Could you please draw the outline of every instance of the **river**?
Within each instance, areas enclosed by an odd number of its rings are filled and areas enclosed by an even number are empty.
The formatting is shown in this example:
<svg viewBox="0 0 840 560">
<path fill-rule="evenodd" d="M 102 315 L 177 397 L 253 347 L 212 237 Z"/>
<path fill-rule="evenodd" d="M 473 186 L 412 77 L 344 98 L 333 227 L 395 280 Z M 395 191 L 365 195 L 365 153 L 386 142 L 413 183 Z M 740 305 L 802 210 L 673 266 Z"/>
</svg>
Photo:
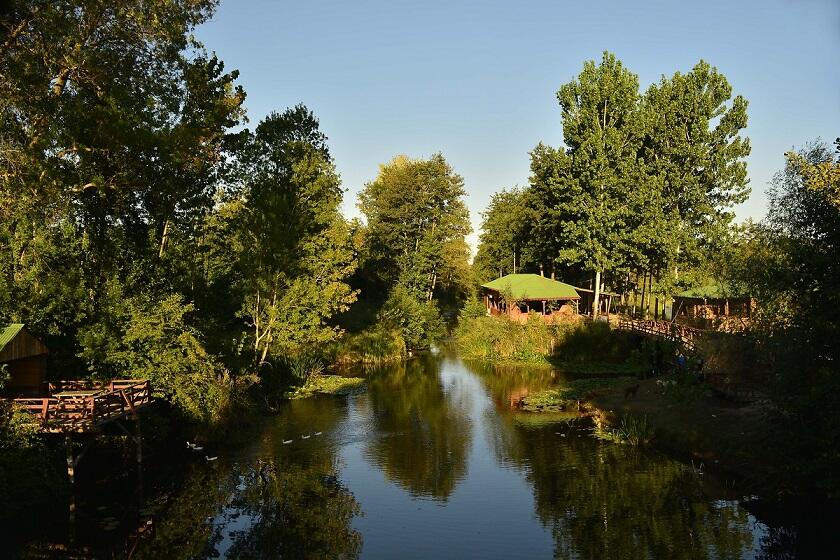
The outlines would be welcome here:
<svg viewBox="0 0 840 560">
<path fill-rule="evenodd" d="M 168 484 L 150 484 L 132 519 L 147 527 L 145 538 L 130 537 L 124 526 L 125 508 L 114 514 L 113 503 L 123 499 L 111 493 L 80 501 L 72 547 L 113 558 L 128 552 L 135 558 L 745 558 L 761 557 L 786 558 L 824 546 L 823 536 L 802 536 L 791 513 L 772 523 L 755 517 L 763 502 L 740 496 L 732 482 L 717 478 L 699 465 L 679 461 L 653 449 L 640 449 L 598 441 L 585 429 L 556 416 L 522 413 L 512 406 L 522 395 L 555 384 L 562 374 L 539 368 L 503 368 L 465 362 L 452 355 L 441 353 L 370 371 L 367 392 L 347 397 L 324 396 L 290 402 L 255 433 L 249 444 L 209 449 L 214 461 L 197 452 Z M 22 556 L 59 550 L 42 536 L 21 545 Z"/>
</svg>

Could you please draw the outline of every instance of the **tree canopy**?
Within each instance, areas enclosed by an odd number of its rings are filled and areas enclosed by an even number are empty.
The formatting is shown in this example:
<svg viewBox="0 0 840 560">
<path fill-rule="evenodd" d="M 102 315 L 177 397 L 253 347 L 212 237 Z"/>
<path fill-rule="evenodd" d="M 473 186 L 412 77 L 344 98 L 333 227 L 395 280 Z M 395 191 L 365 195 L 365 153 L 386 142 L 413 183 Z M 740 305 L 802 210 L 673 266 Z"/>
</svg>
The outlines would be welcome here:
<svg viewBox="0 0 840 560">
<path fill-rule="evenodd" d="M 631 274 L 656 276 L 661 289 L 689 284 L 686 268 L 694 267 L 724 239 L 733 217 L 731 208 L 748 196 L 745 157 L 750 153 L 749 141 L 740 135 L 746 124 L 746 100 L 735 95 L 725 77 L 703 60 L 688 73 L 664 77 L 641 94 L 637 77 L 609 52 L 604 53 L 600 62 L 587 61 L 578 77 L 560 87 L 557 96 L 561 110 L 564 145 L 556 148 L 539 143 L 531 153 L 531 175 L 529 187 L 515 195 L 503 192 L 490 202 L 476 261 L 482 272 L 509 269 L 514 246 L 522 247 L 521 267 L 531 272 L 557 271 L 569 281 L 580 282 L 582 272 L 596 275 L 595 288 L 600 288 L 601 273 L 614 287 L 623 288 Z M 527 250 L 520 239 L 527 238 Z"/>
</svg>

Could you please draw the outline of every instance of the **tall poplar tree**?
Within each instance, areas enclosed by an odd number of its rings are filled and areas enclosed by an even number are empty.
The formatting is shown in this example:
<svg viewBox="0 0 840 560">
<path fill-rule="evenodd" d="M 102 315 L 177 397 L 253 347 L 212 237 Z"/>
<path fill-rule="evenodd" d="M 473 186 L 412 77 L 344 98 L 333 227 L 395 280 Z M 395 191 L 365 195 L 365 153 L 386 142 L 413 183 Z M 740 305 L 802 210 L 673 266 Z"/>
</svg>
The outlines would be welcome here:
<svg viewBox="0 0 840 560">
<path fill-rule="evenodd" d="M 643 201 L 639 194 L 647 191 L 651 180 L 638 160 L 638 152 L 645 133 L 645 119 L 639 104 L 639 78 L 623 66 L 612 53 L 604 52 L 600 65 L 588 60 L 578 77 L 560 88 L 557 95 L 561 107 L 565 149 L 553 149 L 539 144 L 532 154 L 532 186 L 547 201 L 545 205 L 554 216 L 558 249 L 556 261 L 569 265 L 581 265 L 594 274 L 595 301 L 593 311 L 597 312 L 603 274 L 620 270 L 627 265 L 627 256 L 631 253 L 633 234 Z"/>
<path fill-rule="evenodd" d="M 523 189 L 501 190 L 493 195 L 483 217 L 478 249 L 473 265 L 482 283 L 508 273 L 522 272 L 531 269 L 535 266 L 530 233 L 534 213 L 530 207 L 528 192 Z"/>
<path fill-rule="evenodd" d="M 686 75 L 678 72 L 649 87 L 642 100 L 647 116 L 649 127 L 640 152 L 649 168 L 649 172 L 662 180 L 661 210 L 664 230 L 670 238 L 669 250 L 654 256 L 649 272 L 669 272 L 673 280 L 678 280 L 680 266 L 698 264 L 704 250 L 714 246 L 724 235 L 733 218 L 733 206 L 746 200 L 749 192 L 745 158 L 750 154 L 750 141 L 741 134 L 747 123 L 747 101 L 740 95 L 732 97 L 732 88 L 725 77 L 702 59 Z"/>
</svg>

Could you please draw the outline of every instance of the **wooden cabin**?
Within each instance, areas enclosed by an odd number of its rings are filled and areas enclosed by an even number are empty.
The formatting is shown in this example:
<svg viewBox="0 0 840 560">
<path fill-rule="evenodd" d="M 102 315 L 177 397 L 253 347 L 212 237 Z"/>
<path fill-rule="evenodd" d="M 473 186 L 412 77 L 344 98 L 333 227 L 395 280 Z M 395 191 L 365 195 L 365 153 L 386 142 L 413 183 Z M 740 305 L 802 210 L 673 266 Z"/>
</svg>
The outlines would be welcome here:
<svg viewBox="0 0 840 560">
<path fill-rule="evenodd" d="M 751 297 L 732 290 L 728 290 L 718 285 L 708 285 L 687 290 L 675 296 L 672 309 L 677 322 L 697 326 L 708 327 L 716 323 L 726 322 L 732 319 L 740 319 L 745 320 L 750 318 L 754 307 Z"/>
<path fill-rule="evenodd" d="M 6 326 L 0 332 L 0 364 L 4 364 L 8 377 L 2 390 L 6 396 L 23 397 L 35 397 L 46 393 L 46 372 L 48 349 L 42 342 L 28 331 L 23 324 L 17 323 Z"/>
<path fill-rule="evenodd" d="M 530 313 L 535 312 L 547 322 L 552 322 L 557 319 L 577 314 L 577 302 L 581 298 L 573 286 L 535 274 L 510 274 L 482 285 L 485 306 L 489 315 L 506 316 L 515 321 L 526 322 Z"/>
</svg>

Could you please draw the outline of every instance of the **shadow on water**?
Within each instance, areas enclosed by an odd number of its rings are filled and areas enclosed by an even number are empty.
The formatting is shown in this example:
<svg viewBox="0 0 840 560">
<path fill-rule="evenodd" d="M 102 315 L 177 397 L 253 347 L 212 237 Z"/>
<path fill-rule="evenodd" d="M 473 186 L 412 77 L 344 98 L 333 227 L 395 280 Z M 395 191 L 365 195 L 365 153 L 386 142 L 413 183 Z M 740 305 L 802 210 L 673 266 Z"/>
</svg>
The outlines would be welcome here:
<svg viewBox="0 0 840 560">
<path fill-rule="evenodd" d="M 368 370 L 368 392 L 348 397 L 321 397 L 291 402 L 254 432 L 249 445 L 222 453 L 217 461 L 173 462 L 167 476 L 153 473 L 162 467 L 150 464 L 146 496 L 133 500 L 114 491 L 120 484 L 104 485 L 99 493 L 87 487 L 78 514 L 81 520 L 112 517 L 112 511 L 153 519 L 153 536 L 138 541 L 132 558 L 464 558 L 552 557 L 559 558 L 803 558 L 837 544 L 832 527 L 839 508 L 830 502 L 810 513 L 805 505 L 792 512 L 786 502 L 736 498 L 711 475 L 651 449 L 636 449 L 597 441 L 580 425 L 562 418 L 520 412 L 515 406 L 523 396 L 561 382 L 563 375 L 546 368 L 505 368 L 466 362 L 444 353 Z M 104 530 L 101 522 L 90 522 L 74 543 L 77 558 L 123 558 L 133 545 L 126 531 Z M 47 547 L 44 539 L 31 538 L 20 551 L 22 557 L 69 557 L 67 551 Z M 57 500 L 53 517 L 66 517 L 66 503 Z"/>
</svg>

